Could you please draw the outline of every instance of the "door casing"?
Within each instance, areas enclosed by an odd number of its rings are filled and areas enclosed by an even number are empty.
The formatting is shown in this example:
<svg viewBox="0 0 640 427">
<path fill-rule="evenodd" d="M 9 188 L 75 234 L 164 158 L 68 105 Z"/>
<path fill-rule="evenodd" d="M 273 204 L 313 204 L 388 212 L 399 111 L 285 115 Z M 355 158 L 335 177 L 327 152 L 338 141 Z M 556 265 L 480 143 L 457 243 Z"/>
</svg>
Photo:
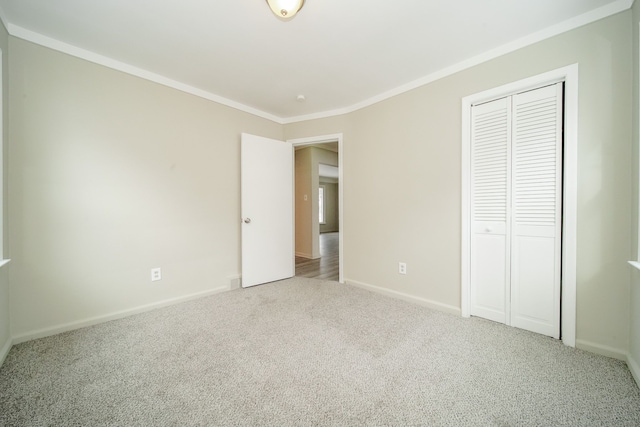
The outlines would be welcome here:
<svg viewBox="0 0 640 427">
<path fill-rule="evenodd" d="M 334 142 L 338 142 L 338 169 L 339 177 L 338 188 L 339 232 L 339 282 L 344 283 L 344 220 L 343 209 L 344 205 L 343 192 L 344 184 L 343 161 L 343 133 L 334 134 L 294 139 L 287 140 L 286 142 L 290 143 L 295 147 L 300 146 Z M 295 245 L 295 228 L 294 230 L 294 240 L 293 244 Z M 294 219 L 294 228 L 295 226 L 295 219 Z M 295 210 L 295 203 L 294 204 L 294 209 Z"/>
</svg>

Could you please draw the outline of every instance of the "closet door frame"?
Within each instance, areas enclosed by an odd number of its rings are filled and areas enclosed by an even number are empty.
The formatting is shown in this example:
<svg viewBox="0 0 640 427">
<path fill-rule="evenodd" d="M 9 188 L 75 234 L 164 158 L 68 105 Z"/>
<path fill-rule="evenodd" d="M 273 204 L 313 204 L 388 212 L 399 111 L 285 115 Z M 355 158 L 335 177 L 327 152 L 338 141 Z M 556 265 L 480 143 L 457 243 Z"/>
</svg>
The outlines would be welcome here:
<svg viewBox="0 0 640 427">
<path fill-rule="evenodd" d="M 578 63 L 462 98 L 462 133 L 461 180 L 462 184 L 461 215 L 461 313 L 463 317 L 470 317 L 471 255 L 470 247 L 471 227 L 471 172 L 471 109 L 473 105 L 483 103 L 525 91 L 564 81 L 564 128 L 563 167 L 563 199 L 561 295 L 561 339 L 565 345 L 575 347 L 576 335 L 576 273 L 577 219 L 577 150 L 578 84 Z"/>
</svg>

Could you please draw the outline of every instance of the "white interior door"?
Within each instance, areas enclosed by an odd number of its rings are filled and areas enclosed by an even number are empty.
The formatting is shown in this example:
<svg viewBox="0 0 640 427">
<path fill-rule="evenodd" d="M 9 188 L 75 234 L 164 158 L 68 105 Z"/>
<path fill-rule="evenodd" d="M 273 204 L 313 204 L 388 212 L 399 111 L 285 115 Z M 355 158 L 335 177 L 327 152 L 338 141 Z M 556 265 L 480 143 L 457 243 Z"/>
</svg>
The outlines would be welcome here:
<svg viewBox="0 0 640 427">
<path fill-rule="evenodd" d="M 294 258 L 293 219 L 293 148 L 290 143 L 242 133 L 241 139 L 241 204 L 242 226 L 242 286 L 247 287 L 292 277 L 295 271 Z"/>
<path fill-rule="evenodd" d="M 560 332 L 562 188 L 563 84 L 559 83 L 474 106 L 472 110 L 471 139 L 470 314 L 557 338 Z"/>
<path fill-rule="evenodd" d="M 556 338 L 560 337 L 560 309 L 562 174 L 562 83 L 518 94 L 513 97 L 513 188 L 511 295 L 511 325 Z"/>
<path fill-rule="evenodd" d="M 471 297 L 470 314 L 507 324 L 508 313 L 510 253 L 509 228 L 509 207 L 508 196 L 510 184 L 510 151 L 511 141 L 510 110 L 511 106 L 509 98 L 504 98 L 476 106 L 472 109 L 471 186 L 471 211 L 472 215 L 471 232 Z"/>
</svg>

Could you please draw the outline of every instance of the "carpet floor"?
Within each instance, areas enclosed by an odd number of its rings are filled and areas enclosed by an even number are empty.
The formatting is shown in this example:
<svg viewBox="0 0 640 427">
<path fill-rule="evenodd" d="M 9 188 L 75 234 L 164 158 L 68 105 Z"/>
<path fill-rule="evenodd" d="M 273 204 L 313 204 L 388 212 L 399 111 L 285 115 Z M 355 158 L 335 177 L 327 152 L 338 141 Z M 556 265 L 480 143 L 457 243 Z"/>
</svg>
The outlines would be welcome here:
<svg viewBox="0 0 640 427">
<path fill-rule="evenodd" d="M 262 426 L 318 425 L 337 426 L 450 426 L 640 426 L 640 392 L 624 362 L 570 348 L 553 339 L 476 318 L 464 319 L 334 282 L 296 278 L 247 289 L 237 290 L 14 346 L 0 370 L 0 426 Z"/>
</svg>

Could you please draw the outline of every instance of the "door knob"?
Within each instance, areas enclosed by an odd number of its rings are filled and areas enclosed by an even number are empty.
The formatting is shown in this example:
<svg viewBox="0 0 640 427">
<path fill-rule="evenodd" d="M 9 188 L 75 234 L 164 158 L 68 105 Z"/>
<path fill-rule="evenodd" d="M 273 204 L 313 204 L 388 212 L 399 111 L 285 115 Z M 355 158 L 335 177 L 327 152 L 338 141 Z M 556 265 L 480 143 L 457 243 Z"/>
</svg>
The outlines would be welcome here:
<svg viewBox="0 0 640 427">
<path fill-rule="evenodd" d="M 243 222 L 247 224 L 251 223 L 251 219 L 250 218 L 246 218 L 242 220 L 245 221 Z"/>
<path fill-rule="evenodd" d="M 486 227 L 485 229 L 486 230 L 484 231 L 489 233 L 493 231 L 494 230 L 490 227 Z"/>
</svg>

